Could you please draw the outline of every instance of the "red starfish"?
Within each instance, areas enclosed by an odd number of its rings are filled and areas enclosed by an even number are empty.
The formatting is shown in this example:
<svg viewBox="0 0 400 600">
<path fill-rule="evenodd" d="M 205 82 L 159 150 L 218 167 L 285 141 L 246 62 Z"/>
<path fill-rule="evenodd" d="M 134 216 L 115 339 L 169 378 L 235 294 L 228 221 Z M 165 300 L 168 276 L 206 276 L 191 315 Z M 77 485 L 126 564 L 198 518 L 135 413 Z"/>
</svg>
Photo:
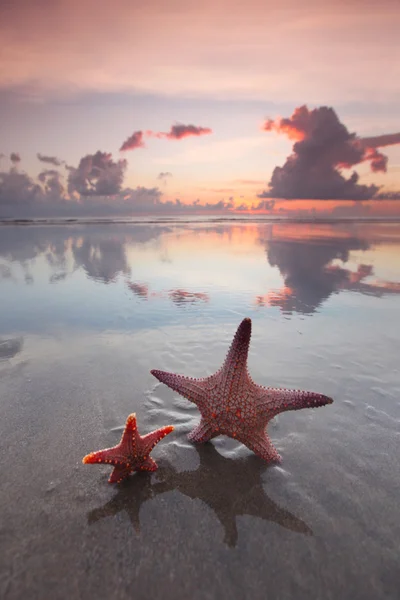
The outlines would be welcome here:
<svg viewBox="0 0 400 600">
<path fill-rule="evenodd" d="M 248 373 L 247 360 L 251 334 L 251 319 L 245 318 L 238 328 L 222 368 L 213 375 L 205 378 L 197 379 L 156 370 L 150 371 L 154 376 L 169 387 L 197 405 L 201 414 L 200 424 L 189 434 L 189 439 L 194 442 L 206 442 L 219 435 L 226 435 L 243 443 L 256 454 L 266 461 L 280 460 L 280 456 L 272 444 L 265 430 L 267 424 L 276 414 L 289 410 L 296 410 L 308 407 L 317 407 L 332 403 L 332 399 L 321 394 L 306 391 L 269 388 L 255 384 Z"/>
<path fill-rule="evenodd" d="M 128 416 L 123 434 L 120 442 L 117 446 L 91 453 L 84 457 L 82 463 L 105 463 L 114 465 L 114 468 L 109 479 L 109 483 L 119 483 L 129 475 L 132 471 L 155 471 L 158 467 L 156 463 L 149 455 L 151 451 L 157 443 L 173 430 L 174 426 L 166 426 L 141 437 L 137 429 L 136 413 L 133 413 Z"/>
</svg>

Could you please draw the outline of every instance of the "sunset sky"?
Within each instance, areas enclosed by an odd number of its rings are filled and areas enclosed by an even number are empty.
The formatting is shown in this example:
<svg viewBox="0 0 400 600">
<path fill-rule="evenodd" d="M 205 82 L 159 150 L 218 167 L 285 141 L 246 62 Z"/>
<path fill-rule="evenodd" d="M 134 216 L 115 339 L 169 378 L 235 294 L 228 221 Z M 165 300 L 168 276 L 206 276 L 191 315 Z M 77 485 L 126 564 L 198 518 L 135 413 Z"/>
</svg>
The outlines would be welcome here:
<svg viewBox="0 0 400 600">
<path fill-rule="evenodd" d="M 183 210 L 182 204 L 190 204 L 194 213 L 209 203 L 224 209 L 253 209 L 260 205 L 273 215 L 314 209 L 323 214 L 371 214 L 400 215 L 400 6 L 398 0 L 275 1 L 249 0 L 147 0 L 83 1 L 71 0 L 17 0 L 0 4 L 0 216 L 29 216 L 37 210 L 73 211 L 87 191 L 86 209 L 92 210 L 98 194 L 111 209 L 146 212 L 158 211 L 161 203 L 171 202 L 170 211 Z M 389 192 L 397 199 L 368 201 L 368 197 Z M 355 170 L 360 180 L 347 183 Z"/>
</svg>

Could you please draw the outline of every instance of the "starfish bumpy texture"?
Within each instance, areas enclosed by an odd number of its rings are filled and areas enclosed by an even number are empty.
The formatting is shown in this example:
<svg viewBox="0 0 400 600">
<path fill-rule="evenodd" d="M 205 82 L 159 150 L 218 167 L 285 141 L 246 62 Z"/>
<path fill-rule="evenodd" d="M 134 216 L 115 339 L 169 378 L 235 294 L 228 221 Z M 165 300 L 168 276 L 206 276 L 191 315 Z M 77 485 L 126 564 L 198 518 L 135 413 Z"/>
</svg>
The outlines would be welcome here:
<svg viewBox="0 0 400 600">
<path fill-rule="evenodd" d="M 251 379 L 246 366 L 251 335 L 251 319 L 245 318 L 238 328 L 222 368 L 209 377 L 197 379 L 157 370 L 150 371 L 158 380 L 197 405 L 201 414 L 200 424 L 188 435 L 190 441 L 197 442 L 206 442 L 219 435 L 226 435 L 240 441 L 265 461 L 280 461 L 281 459 L 265 431 L 267 423 L 280 412 L 320 406 L 333 403 L 332 399 L 322 394 L 306 391 L 271 388 L 258 385 Z"/>
<path fill-rule="evenodd" d="M 82 462 L 86 464 L 91 463 L 104 463 L 113 465 L 114 468 L 109 479 L 109 483 L 119 483 L 126 478 L 134 471 L 154 471 L 158 468 L 156 463 L 149 455 L 151 451 L 157 443 L 173 430 L 174 426 L 167 426 L 159 429 L 148 434 L 143 437 L 137 431 L 136 413 L 129 415 L 126 422 L 125 429 L 120 442 L 117 446 L 91 453 L 84 457 Z"/>
</svg>

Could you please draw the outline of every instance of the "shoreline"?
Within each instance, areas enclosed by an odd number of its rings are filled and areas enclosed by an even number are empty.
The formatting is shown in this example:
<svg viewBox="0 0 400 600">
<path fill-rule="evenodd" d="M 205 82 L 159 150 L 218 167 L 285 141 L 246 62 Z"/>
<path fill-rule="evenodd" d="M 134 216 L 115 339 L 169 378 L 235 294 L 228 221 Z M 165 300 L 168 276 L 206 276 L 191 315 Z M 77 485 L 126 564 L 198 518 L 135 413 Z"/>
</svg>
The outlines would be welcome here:
<svg viewBox="0 0 400 600">
<path fill-rule="evenodd" d="M 265 223 L 327 224 L 348 223 L 400 223 L 400 217 L 376 217 L 368 218 L 364 217 L 318 218 L 302 218 L 272 217 L 214 217 L 210 216 L 209 218 L 203 217 L 187 217 L 183 218 L 175 217 L 162 217 L 156 218 L 152 217 L 134 218 L 125 219 L 117 218 L 92 218 L 88 217 L 78 218 L 70 218 L 14 219 L 0 219 L 0 226 L 18 226 L 45 225 L 96 225 L 100 224 L 109 225 L 113 225 L 122 224 L 127 225 L 177 223 L 181 224 L 190 223 Z"/>
</svg>

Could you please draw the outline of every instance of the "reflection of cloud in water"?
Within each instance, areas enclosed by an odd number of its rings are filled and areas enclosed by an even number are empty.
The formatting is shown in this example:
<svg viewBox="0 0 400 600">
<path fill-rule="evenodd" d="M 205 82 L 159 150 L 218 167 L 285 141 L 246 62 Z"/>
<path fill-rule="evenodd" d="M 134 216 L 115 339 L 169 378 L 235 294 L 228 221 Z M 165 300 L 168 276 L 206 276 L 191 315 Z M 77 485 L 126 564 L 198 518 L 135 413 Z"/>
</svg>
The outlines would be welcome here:
<svg viewBox="0 0 400 600">
<path fill-rule="evenodd" d="M 147 285 L 135 282 L 130 282 L 129 281 L 128 286 L 134 294 L 143 299 L 148 299 L 149 293 L 149 289 Z"/>
<path fill-rule="evenodd" d="M 82 240 L 74 240 L 72 244 L 72 251 L 76 268 L 82 267 L 88 277 L 107 284 L 115 280 L 120 273 L 130 275 L 130 269 L 128 265 L 125 250 L 125 240 L 121 240 L 116 237 L 112 237 L 98 240 L 88 235 Z"/>
<path fill-rule="evenodd" d="M 174 303 L 179 306 L 188 303 L 195 303 L 198 301 L 209 302 L 209 295 L 205 293 L 197 292 L 191 292 L 181 289 L 174 289 L 169 292 L 169 296 Z"/>
<path fill-rule="evenodd" d="M 353 271 L 345 267 L 352 251 L 365 251 L 373 244 L 399 244 L 399 229 L 391 224 L 372 224 L 365 227 L 354 225 L 319 225 L 285 224 L 279 225 L 245 224 L 241 225 L 177 224 L 174 229 L 164 224 L 97 224 L 3 226 L 0 237 L 0 279 L 18 280 L 22 276 L 27 284 L 33 283 L 33 274 L 41 272 L 35 266 L 36 259 L 46 263 L 50 272 L 47 277 L 53 285 L 61 284 L 65 279 L 79 270 L 83 270 L 88 278 L 106 284 L 117 281 L 118 277 L 133 278 L 135 248 L 148 245 L 149 255 L 163 257 L 172 247 L 178 258 L 192 252 L 200 267 L 199 276 L 204 276 L 200 262 L 204 255 L 205 259 L 215 258 L 216 269 L 224 267 L 226 250 L 230 253 L 230 266 L 235 265 L 235 252 L 257 253 L 257 243 L 263 244 L 270 265 L 279 269 L 284 281 L 283 288 L 255 297 L 258 305 L 278 306 L 287 313 L 296 312 L 311 314 L 332 294 L 346 290 L 377 296 L 399 293 L 399 283 L 375 279 L 370 265 L 359 264 Z M 150 290 L 146 281 L 132 281 L 127 284 L 132 292 L 143 301 L 161 297 L 180 307 L 209 302 L 208 294 L 200 290 L 195 271 L 189 273 L 190 286 L 181 287 L 182 275 L 165 290 Z M 255 295 L 258 275 L 254 275 L 249 285 L 253 285 Z M 143 259 L 145 252 L 137 253 L 138 261 Z M 233 269 L 233 274 L 240 278 L 240 272 Z M 187 261 L 184 268 L 191 269 Z M 161 241 L 165 233 L 170 234 Z M 199 256 L 197 248 L 202 248 Z"/>
<path fill-rule="evenodd" d="M 196 448 L 200 459 L 200 466 L 194 471 L 178 472 L 171 464 L 159 462 L 160 467 L 155 476 L 157 481 L 151 485 L 151 476 L 136 475 L 120 486 L 116 495 L 106 505 L 90 512 L 87 517 L 90 524 L 102 518 L 115 515 L 121 511 L 126 511 L 135 530 L 139 530 L 140 524 L 139 516 L 141 505 L 148 500 L 166 492 L 177 490 L 191 499 L 199 499 L 212 509 L 224 529 L 224 542 L 229 546 L 235 546 L 238 538 L 236 516 L 248 515 L 276 523 L 291 531 L 312 536 L 312 531 L 303 521 L 275 503 L 265 493 L 261 478 L 268 467 L 255 456 L 250 456 L 245 459 L 237 460 L 222 457 L 211 443 Z M 197 526 L 193 518 L 193 528 Z"/>
<path fill-rule="evenodd" d="M 209 302 L 209 295 L 201 292 L 193 292 L 179 288 L 170 290 L 167 292 L 159 291 L 161 292 L 151 292 L 148 285 L 136 282 L 128 282 L 129 289 L 137 296 L 142 299 L 147 300 L 150 298 L 163 298 L 167 297 L 173 301 L 178 306 L 188 304 L 193 304 L 200 301 L 205 302 Z"/>
<path fill-rule="evenodd" d="M 30 271 L 30 267 L 34 260 L 42 256 L 53 272 L 50 276 L 50 283 L 60 282 L 77 269 L 82 268 L 88 277 L 104 283 L 114 282 L 119 274 L 130 275 L 130 269 L 126 255 L 126 246 L 142 245 L 155 240 L 171 229 L 165 226 L 133 225 L 93 225 L 27 226 L 5 226 L 1 228 L 0 245 L 0 256 L 10 264 L 0 266 L 0 278 L 12 278 L 14 264 L 20 264 L 24 270 L 26 283 L 33 283 L 33 277 Z"/>
<path fill-rule="evenodd" d="M 1 226 L 0 245 L 0 256 L 11 262 L 16 262 L 24 265 L 41 254 L 45 254 L 47 262 L 51 265 L 60 267 L 64 265 L 67 241 L 70 236 L 69 229 L 60 227 L 18 226 Z"/>
<path fill-rule="evenodd" d="M 381 297 L 386 294 L 400 293 L 400 283 L 376 280 L 368 282 L 364 280 L 373 275 L 373 270 L 371 265 L 360 264 L 355 272 L 333 263 L 338 260 L 345 264 L 349 259 L 351 251 L 361 250 L 366 251 L 370 246 L 366 240 L 353 237 L 320 238 L 276 239 L 272 237 L 263 241 L 266 248 L 267 258 L 270 265 L 278 268 L 284 280 L 284 287 L 279 290 L 274 290 L 263 296 L 256 296 L 256 303 L 260 306 L 279 306 L 284 313 L 300 312 L 306 314 L 311 314 L 326 300 L 333 294 L 345 290 Z"/>
<path fill-rule="evenodd" d="M 23 344 L 23 338 L 5 339 L 0 338 L 0 360 L 4 360 L 12 358 L 22 350 Z"/>
<path fill-rule="evenodd" d="M 11 269 L 7 265 L 1 264 L 0 265 L 0 279 L 11 279 L 12 277 Z"/>
<path fill-rule="evenodd" d="M 59 273 L 55 273 L 50 276 L 50 283 L 57 283 L 57 282 L 65 280 L 67 278 L 68 274 L 67 272 L 63 272 Z"/>
</svg>

